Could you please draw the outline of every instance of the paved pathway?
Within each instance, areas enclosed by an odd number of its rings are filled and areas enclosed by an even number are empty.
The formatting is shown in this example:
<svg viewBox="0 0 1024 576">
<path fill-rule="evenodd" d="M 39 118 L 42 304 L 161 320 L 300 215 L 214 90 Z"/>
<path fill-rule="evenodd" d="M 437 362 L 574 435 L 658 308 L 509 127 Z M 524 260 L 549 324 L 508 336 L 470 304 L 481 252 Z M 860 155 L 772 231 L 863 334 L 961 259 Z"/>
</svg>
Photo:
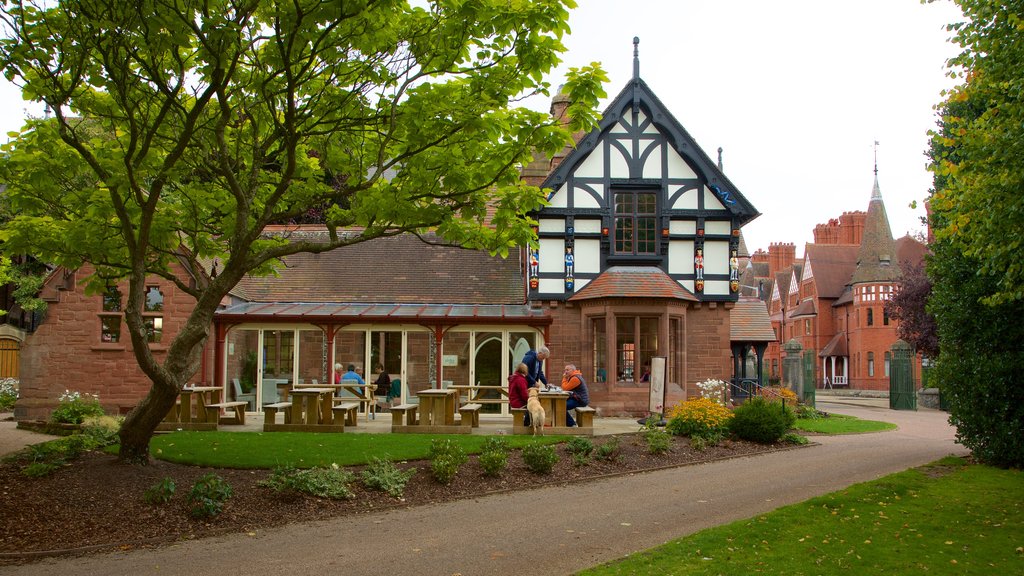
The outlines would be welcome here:
<svg viewBox="0 0 1024 576">
<path fill-rule="evenodd" d="M 11 574 L 110 574 L 211 575 L 335 573 L 358 574 L 407 574 L 448 576 L 509 575 L 523 576 L 568 574 L 705 528 L 744 518 L 934 460 L 952 453 L 962 454 L 967 451 L 954 443 L 954 431 L 946 424 L 946 413 L 933 411 L 899 412 L 872 406 L 861 407 L 818 402 L 825 410 L 898 423 L 898 431 L 836 437 L 815 437 L 821 445 L 784 452 L 607 479 L 575 486 L 546 488 L 412 508 L 183 543 L 158 549 L 99 555 L 76 559 L 58 559 L 9 569 Z"/>
<path fill-rule="evenodd" d="M 13 414 L 0 412 L 0 457 L 17 451 L 29 445 L 44 442 L 56 438 L 55 436 L 18 429 L 16 423 L 13 419 Z"/>
</svg>

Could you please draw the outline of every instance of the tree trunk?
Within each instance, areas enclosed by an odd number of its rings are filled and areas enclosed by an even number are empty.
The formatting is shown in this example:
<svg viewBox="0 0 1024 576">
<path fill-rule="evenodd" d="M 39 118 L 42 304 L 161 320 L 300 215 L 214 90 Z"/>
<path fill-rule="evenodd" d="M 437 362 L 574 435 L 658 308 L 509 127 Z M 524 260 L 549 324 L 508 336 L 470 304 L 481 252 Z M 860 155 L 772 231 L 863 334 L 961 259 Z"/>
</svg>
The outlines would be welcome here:
<svg viewBox="0 0 1024 576">
<path fill-rule="evenodd" d="M 149 444 L 155 430 L 177 400 L 178 391 L 174 385 L 154 383 L 146 397 L 128 414 L 119 432 L 120 444 L 118 460 L 124 463 L 145 465 L 149 463 Z"/>
</svg>

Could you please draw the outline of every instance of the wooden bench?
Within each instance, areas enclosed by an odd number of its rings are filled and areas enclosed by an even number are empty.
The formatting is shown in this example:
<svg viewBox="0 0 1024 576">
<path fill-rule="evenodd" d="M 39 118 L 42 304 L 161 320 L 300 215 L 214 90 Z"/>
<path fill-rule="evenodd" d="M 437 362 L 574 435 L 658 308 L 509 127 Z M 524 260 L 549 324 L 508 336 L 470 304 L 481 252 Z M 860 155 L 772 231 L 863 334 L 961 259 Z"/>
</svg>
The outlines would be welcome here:
<svg viewBox="0 0 1024 576">
<path fill-rule="evenodd" d="M 596 412 L 595 408 L 588 406 L 580 407 L 575 408 L 577 415 L 577 425 L 582 428 L 593 428 L 593 418 Z"/>
<path fill-rule="evenodd" d="M 211 422 L 217 422 L 221 424 L 232 424 L 245 425 L 245 409 L 248 405 L 248 402 L 242 401 L 234 401 L 230 402 L 224 402 L 205 405 L 207 413 L 207 420 Z M 235 413 L 233 417 L 220 418 L 219 416 L 221 409 L 227 410 L 231 410 Z"/>
<path fill-rule="evenodd" d="M 482 406 L 480 403 L 470 403 L 462 406 L 458 409 L 461 419 L 462 426 L 466 426 L 476 428 L 480 427 L 479 412 Z"/>
<path fill-rule="evenodd" d="M 275 424 L 276 414 L 278 410 L 283 410 L 285 423 L 290 423 L 290 410 L 287 410 L 292 407 L 292 402 L 287 401 L 285 402 L 280 402 L 264 405 L 265 425 L 271 425 Z"/>
<path fill-rule="evenodd" d="M 411 426 L 417 424 L 417 411 L 419 406 L 416 404 L 403 404 L 391 407 L 390 412 L 392 416 L 392 426 L 401 426 L 406 425 Z M 403 423 L 403 416 L 405 421 Z"/>
<path fill-rule="evenodd" d="M 357 426 L 358 412 L 360 406 L 360 402 L 342 402 L 332 407 L 333 421 L 336 424 L 341 423 L 345 426 Z"/>
<path fill-rule="evenodd" d="M 519 408 L 510 408 L 513 418 L 513 428 L 525 428 L 525 416 L 529 413 L 525 407 L 521 407 Z"/>
</svg>

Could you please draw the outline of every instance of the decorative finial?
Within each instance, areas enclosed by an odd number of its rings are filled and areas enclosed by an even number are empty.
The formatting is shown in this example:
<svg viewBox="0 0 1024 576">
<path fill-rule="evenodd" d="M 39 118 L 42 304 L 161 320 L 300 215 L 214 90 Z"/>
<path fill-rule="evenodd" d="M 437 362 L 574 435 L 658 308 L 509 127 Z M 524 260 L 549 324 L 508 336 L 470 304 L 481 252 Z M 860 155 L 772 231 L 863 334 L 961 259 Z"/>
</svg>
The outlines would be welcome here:
<svg viewBox="0 0 1024 576">
<path fill-rule="evenodd" d="M 639 54 L 638 49 L 639 41 L 639 37 L 635 36 L 633 40 L 634 49 L 633 58 L 634 56 L 633 65 L 633 74 L 634 80 L 638 80 L 640 76 L 639 75 Z"/>
<path fill-rule="evenodd" d="M 724 148 L 720 147 L 717 149 L 718 153 L 718 167 L 719 171 L 723 171 L 723 149 Z"/>
<path fill-rule="evenodd" d="M 875 140 L 874 143 L 874 173 L 877 179 L 878 170 L 877 157 L 877 152 L 879 144 L 879 141 Z"/>
<path fill-rule="evenodd" d="M 880 186 L 878 182 L 878 172 L 877 151 L 879 143 L 876 139 L 874 142 L 874 182 L 871 199 L 874 200 L 881 200 Z"/>
</svg>

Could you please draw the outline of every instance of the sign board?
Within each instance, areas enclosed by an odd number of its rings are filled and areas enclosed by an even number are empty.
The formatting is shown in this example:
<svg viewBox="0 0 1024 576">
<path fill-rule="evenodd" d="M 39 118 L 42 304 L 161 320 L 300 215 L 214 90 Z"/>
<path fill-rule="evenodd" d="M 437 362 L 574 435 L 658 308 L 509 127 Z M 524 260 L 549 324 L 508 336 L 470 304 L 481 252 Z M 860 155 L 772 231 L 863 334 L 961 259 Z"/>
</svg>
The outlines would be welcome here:
<svg viewBox="0 0 1024 576">
<path fill-rule="evenodd" d="M 442 355 L 442 366 L 448 367 L 457 366 L 459 365 L 458 359 L 458 355 Z"/>
<path fill-rule="evenodd" d="M 649 402 L 649 409 L 651 413 L 664 414 L 666 365 L 667 358 L 662 356 L 651 357 L 650 393 Z"/>
</svg>

